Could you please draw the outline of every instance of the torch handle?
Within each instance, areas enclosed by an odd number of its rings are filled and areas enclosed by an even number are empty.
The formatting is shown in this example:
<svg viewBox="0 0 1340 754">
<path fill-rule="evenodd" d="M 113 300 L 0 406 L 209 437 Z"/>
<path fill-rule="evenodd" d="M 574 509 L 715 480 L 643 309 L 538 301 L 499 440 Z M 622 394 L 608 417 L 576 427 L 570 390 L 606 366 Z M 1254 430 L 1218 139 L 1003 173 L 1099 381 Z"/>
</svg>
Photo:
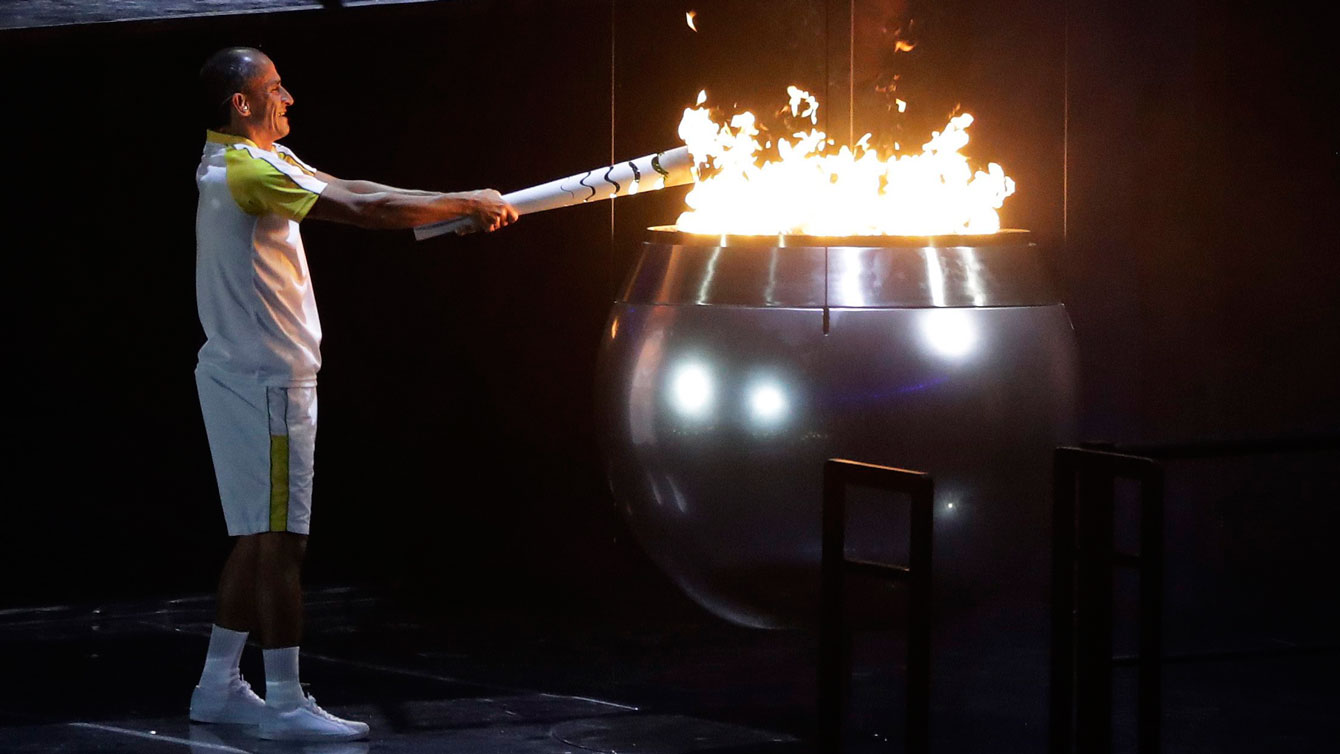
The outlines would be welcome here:
<svg viewBox="0 0 1340 754">
<path fill-rule="evenodd" d="M 519 214 L 526 214 L 684 184 L 692 181 L 693 160 L 686 146 L 646 156 L 505 194 L 502 198 L 516 208 Z M 462 217 L 414 228 L 415 239 L 420 241 L 448 233 L 454 233 L 470 228 L 474 222 L 473 218 Z"/>
</svg>

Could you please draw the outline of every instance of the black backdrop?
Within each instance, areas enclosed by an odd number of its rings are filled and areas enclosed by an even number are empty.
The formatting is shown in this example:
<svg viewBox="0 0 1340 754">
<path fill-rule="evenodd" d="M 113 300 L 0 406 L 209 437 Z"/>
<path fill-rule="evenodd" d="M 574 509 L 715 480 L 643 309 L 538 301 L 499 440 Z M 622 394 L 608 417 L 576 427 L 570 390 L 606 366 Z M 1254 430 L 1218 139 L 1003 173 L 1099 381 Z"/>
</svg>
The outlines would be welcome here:
<svg viewBox="0 0 1340 754">
<path fill-rule="evenodd" d="M 288 145 L 329 173 L 422 188 L 517 187 L 673 144 L 677 112 L 704 86 L 718 99 L 761 109 L 795 79 L 829 95 L 841 91 L 842 29 L 827 23 L 847 2 L 724 0 L 700 7 L 698 35 L 683 25 L 688 2 L 463 0 L 452 2 L 0 32 L 3 104 L 7 406 L 2 606 L 210 589 L 226 545 L 190 371 L 201 337 L 193 301 L 193 172 L 202 138 L 193 105 L 196 68 L 207 53 L 226 44 L 256 44 L 272 55 L 296 99 Z M 1035 231 L 1065 288 L 1082 346 L 1085 435 L 1091 439 L 1155 441 L 1319 434 L 1340 427 L 1333 366 L 1339 359 L 1335 206 L 1340 197 L 1333 48 L 1317 13 L 1172 3 L 1032 0 L 985 4 L 860 0 L 851 48 L 856 126 L 879 113 L 863 73 L 896 65 L 921 132 L 958 105 L 978 116 L 971 154 L 1000 161 L 1021 183 L 1004 222 Z M 409 236 L 308 223 L 304 230 L 325 331 L 316 527 L 308 569 L 311 582 L 372 581 L 433 601 L 475 596 L 596 605 L 642 591 L 677 600 L 627 537 L 604 488 L 591 409 L 593 361 L 610 298 L 633 257 L 641 227 L 673 221 L 683 193 L 672 192 L 534 216 L 497 235 L 415 244 Z M 917 17 L 918 51 L 889 63 L 886 20 Z M 1336 523 L 1327 499 L 1290 506 L 1288 526 L 1299 532 Z"/>
</svg>

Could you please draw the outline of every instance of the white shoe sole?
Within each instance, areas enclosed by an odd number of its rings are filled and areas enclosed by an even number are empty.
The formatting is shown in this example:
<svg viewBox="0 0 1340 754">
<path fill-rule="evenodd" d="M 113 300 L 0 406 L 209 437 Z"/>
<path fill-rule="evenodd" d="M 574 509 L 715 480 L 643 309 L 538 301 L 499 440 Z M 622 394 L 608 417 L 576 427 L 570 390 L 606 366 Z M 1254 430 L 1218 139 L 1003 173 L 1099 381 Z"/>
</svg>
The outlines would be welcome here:
<svg viewBox="0 0 1340 754">
<path fill-rule="evenodd" d="M 344 742 L 361 740 L 368 737 L 369 731 L 353 731 L 341 734 L 320 734 L 310 731 L 267 731 L 262 728 L 259 732 L 258 737 L 264 740 L 313 743 L 328 742 Z"/>
<path fill-rule="evenodd" d="M 255 726 L 259 725 L 259 720 L 246 716 L 239 716 L 235 714 L 226 714 L 221 711 L 202 712 L 192 711 L 188 717 L 191 722 L 206 724 L 222 724 Z"/>
</svg>

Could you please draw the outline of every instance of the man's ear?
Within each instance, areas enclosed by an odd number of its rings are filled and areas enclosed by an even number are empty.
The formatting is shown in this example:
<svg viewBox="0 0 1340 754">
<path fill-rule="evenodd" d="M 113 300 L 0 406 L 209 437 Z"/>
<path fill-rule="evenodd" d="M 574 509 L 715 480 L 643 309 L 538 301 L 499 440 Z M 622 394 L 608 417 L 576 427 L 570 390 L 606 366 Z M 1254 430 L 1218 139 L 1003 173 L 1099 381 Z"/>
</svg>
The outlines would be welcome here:
<svg viewBox="0 0 1340 754">
<path fill-rule="evenodd" d="M 245 95 L 241 93 L 234 93 L 231 98 L 231 103 L 233 107 L 238 113 L 244 117 L 248 117 L 250 113 L 250 109 Z"/>
</svg>

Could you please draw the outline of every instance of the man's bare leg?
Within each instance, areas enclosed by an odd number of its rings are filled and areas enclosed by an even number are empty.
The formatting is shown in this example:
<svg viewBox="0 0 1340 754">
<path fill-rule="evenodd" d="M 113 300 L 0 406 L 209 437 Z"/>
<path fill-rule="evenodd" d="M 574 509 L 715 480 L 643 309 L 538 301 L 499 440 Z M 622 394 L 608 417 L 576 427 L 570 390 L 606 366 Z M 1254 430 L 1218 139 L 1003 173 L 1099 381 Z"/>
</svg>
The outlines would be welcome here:
<svg viewBox="0 0 1340 754">
<path fill-rule="evenodd" d="M 224 566 L 218 586 L 215 624 L 237 632 L 252 632 L 257 630 L 257 592 L 256 569 L 260 534 L 236 537 L 233 548 Z"/>
<path fill-rule="evenodd" d="M 212 629 L 204 667 L 199 683 L 192 696 L 189 718 L 198 722 L 255 723 L 263 703 L 242 679 L 239 670 L 239 662 L 249 634 L 257 625 L 256 571 L 259 542 L 257 535 L 235 537 L 233 548 L 222 570 L 218 586 L 215 623 Z"/>
<path fill-rule="evenodd" d="M 301 639 L 303 624 L 301 570 L 308 536 L 286 532 L 259 533 L 255 575 L 257 616 L 264 658 L 266 677 L 266 704 L 272 707 L 286 709 L 296 707 L 305 698 L 298 677 L 298 646 Z"/>
<path fill-rule="evenodd" d="M 300 643 L 303 625 L 301 572 L 308 536 L 287 532 L 270 532 L 257 535 L 258 543 L 255 576 L 255 601 L 262 647 L 266 649 L 295 646 Z"/>
<path fill-rule="evenodd" d="M 307 535 L 282 532 L 260 533 L 256 563 L 257 623 L 261 638 L 266 679 L 265 709 L 261 717 L 259 735 L 261 739 L 306 741 L 353 740 L 367 737 L 370 729 L 366 723 L 338 718 L 322 710 L 303 690 L 299 681 L 299 647 L 303 626 L 301 570 L 307 543 Z"/>
</svg>

